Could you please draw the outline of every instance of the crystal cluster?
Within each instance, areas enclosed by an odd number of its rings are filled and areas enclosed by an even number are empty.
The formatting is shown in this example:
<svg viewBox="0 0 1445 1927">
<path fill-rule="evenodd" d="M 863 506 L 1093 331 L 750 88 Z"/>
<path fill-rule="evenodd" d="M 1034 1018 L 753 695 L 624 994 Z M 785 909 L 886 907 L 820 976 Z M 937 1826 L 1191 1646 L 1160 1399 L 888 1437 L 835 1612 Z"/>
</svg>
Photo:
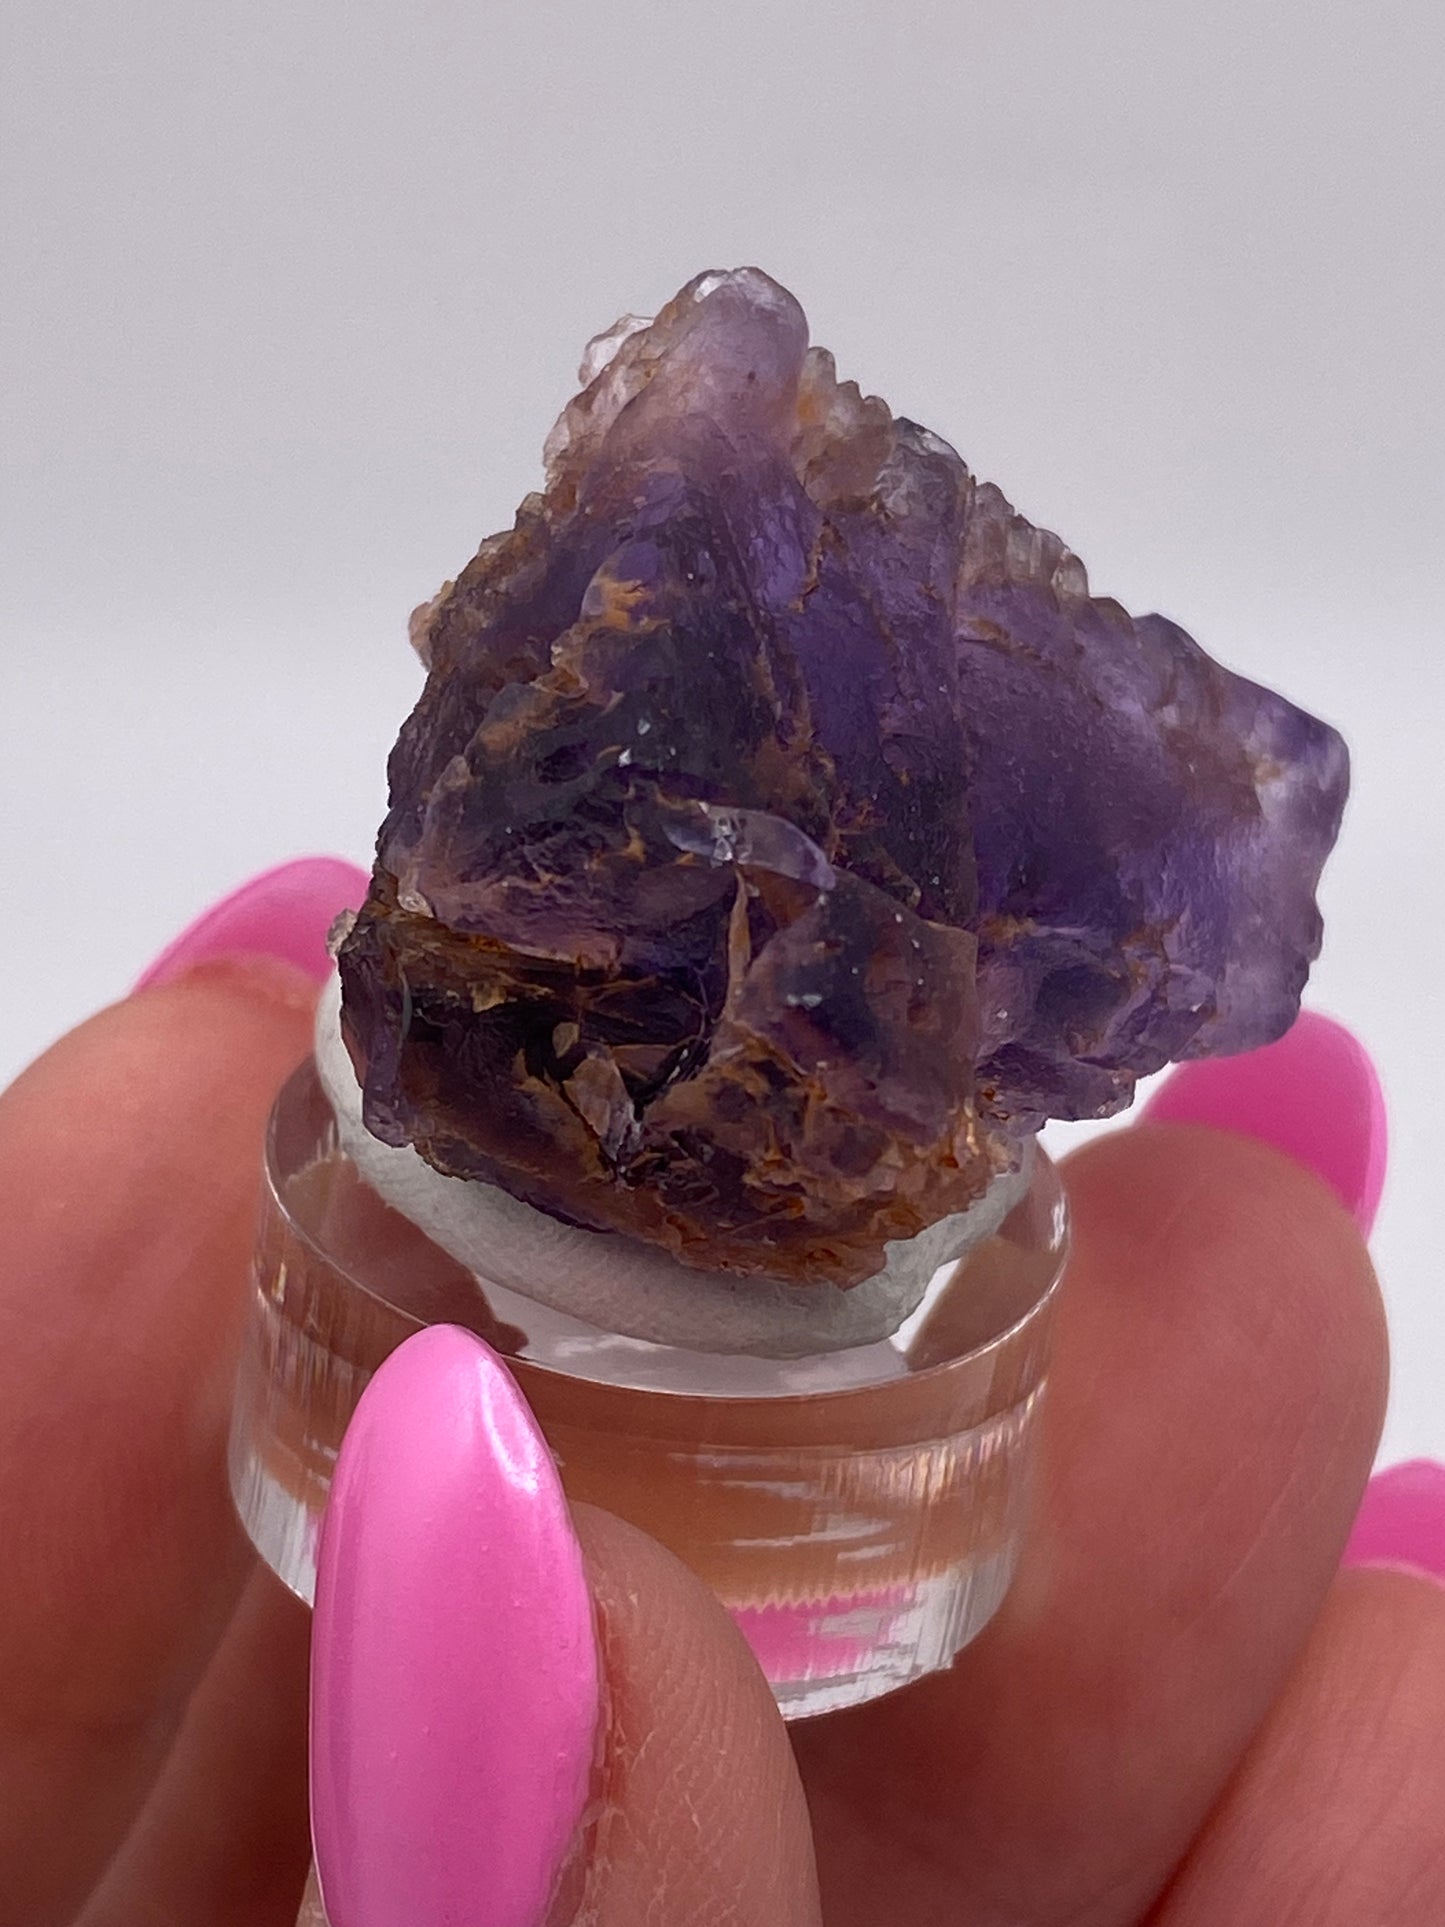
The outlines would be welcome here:
<svg viewBox="0 0 1445 1927">
<path fill-rule="evenodd" d="M 340 954 L 344 1029 L 372 1133 L 455 1176 L 485 1179 L 562 1220 L 657 1242 L 693 1266 L 848 1285 L 878 1270 L 884 1246 L 969 1205 L 1045 1118 L 1101 1117 L 1128 1104 L 1136 1078 L 1176 1058 L 1248 1049 L 1288 1027 L 1321 935 L 1314 893 L 1348 786 L 1345 747 L 1332 729 L 1217 665 L 1176 625 L 1091 596 L 1079 559 L 971 475 L 951 446 L 839 379 L 792 296 L 758 270 L 697 278 L 650 324 L 628 320 L 596 343 L 548 445 L 546 486 L 413 621 L 428 680 L 390 760 L 391 795 L 368 899 Z"/>
</svg>

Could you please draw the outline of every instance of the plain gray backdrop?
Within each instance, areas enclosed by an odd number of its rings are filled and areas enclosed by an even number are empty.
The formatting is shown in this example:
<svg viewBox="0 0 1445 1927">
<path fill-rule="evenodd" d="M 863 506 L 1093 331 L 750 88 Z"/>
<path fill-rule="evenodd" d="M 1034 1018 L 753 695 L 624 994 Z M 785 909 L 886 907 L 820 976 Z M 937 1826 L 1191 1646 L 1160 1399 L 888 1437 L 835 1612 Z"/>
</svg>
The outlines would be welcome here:
<svg viewBox="0 0 1445 1927">
<path fill-rule="evenodd" d="M 844 371 L 953 440 L 972 466 L 1082 553 L 1098 590 L 1178 618 L 1218 655 L 1344 726 L 1356 752 L 1356 795 L 1324 895 L 1330 936 L 1310 997 L 1354 1026 L 1381 1062 L 1394 1116 L 1394 1159 L 1376 1246 L 1393 1319 L 1397 1374 L 1385 1456 L 1445 1451 L 1439 1154 L 1445 678 L 1441 668 L 1444 11 L 1437 0 L 1096 0 L 931 4 L 510 4 L 308 0 L 9 0 L 2 31 L 5 578 L 0 593 L 0 795 L 5 847 L 0 1076 L 126 984 L 200 905 L 259 867 L 312 848 L 365 858 L 383 803 L 383 756 L 419 684 L 404 620 L 538 479 L 540 447 L 588 336 L 624 310 L 650 311 L 699 268 L 756 261 L 793 287 Z"/>
</svg>

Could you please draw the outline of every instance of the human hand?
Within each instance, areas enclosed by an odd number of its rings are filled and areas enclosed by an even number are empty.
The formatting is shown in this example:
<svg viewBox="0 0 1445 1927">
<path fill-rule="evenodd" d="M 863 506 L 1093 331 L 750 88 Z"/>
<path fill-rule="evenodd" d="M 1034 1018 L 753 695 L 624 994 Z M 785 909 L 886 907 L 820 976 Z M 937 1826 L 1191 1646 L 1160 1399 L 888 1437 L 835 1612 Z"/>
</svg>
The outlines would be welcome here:
<svg viewBox="0 0 1445 1927">
<path fill-rule="evenodd" d="M 1359 1230 L 1318 1178 L 1265 1145 L 1176 1122 L 1124 1130 L 1090 1146 L 1067 1165 L 1077 1242 L 1058 1332 L 1036 1518 L 1019 1580 L 999 1617 L 950 1672 L 875 1705 L 785 1730 L 732 1623 L 687 1572 L 651 1542 L 597 1512 L 575 1521 L 600 1626 L 606 1710 L 602 1812 L 581 1865 L 583 1918 L 614 1927 L 866 1927 L 1115 1927 L 1115 1923 L 1425 1927 L 1445 1917 L 1440 1801 L 1445 1775 L 1445 1591 L 1401 1573 L 1335 1571 L 1373 1451 L 1384 1397 L 1383 1330 Z M 248 1553 L 226 1498 L 224 1445 L 265 1114 L 277 1084 L 308 1047 L 311 986 L 293 967 L 259 960 L 206 966 L 118 1005 L 63 1041 L 0 1100 L 0 1194 L 8 1236 L 0 1409 L 0 1882 L 6 1927 L 290 1924 L 306 1867 L 306 1613 Z M 428 1841 L 397 1842 L 416 1895 L 415 1927 L 431 1927 L 426 1899 L 472 1855 L 479 1927 L 489 1927 L 486 1816 L 467 1809 L 468 1744 L 487 1743 L 489 1710 L 485 1667 L 436 1780 L 456 1793 Z M 1359 1091 L 1305 1080 L 1299 1100 L 1359 1113 Z"/>
</svg>

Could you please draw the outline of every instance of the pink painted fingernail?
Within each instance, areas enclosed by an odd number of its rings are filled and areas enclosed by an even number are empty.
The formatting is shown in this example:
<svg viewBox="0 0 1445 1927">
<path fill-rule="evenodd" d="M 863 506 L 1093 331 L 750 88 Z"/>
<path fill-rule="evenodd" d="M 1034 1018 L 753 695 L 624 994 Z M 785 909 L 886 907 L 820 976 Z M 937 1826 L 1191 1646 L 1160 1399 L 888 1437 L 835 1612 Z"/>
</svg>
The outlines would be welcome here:
<svg viewBox="0 0 1445 1927">
<path fill-rule="evenodd" d="M 1367 1486 L 1342 1562 L 1348 1567 L 1383 1566 L 1412 1570 L 1445 1584 L 1445 1465 L 1421 1458 L 1376 1473 Z"/>
<path fill-rule="evenodd" d="M 253 878 L 203 912 L 152 963 L 135 986 L 137 990 L 171 982 L 198 965 L 225 957 L 266 956 L 294 965 L 319 984 L 326 980 L 332 967 L 325 943 L 329 929 L 339 911 L 360 906 L 368 887 L 368 873 L 346 860 L 325 855 L 290 860 Z"/>
<path fill-rule="evenodd" d="M 1187 1063 L 1177 1068 L 1144 1108 L 1146 1119 L 1204 1124 L 1244 1134 L 1275 1146 L 1309 1168 L 1335 1191 L 1367 1237 L 1373 1225 L 1384 1182 L 1387 1154 L 1387 1113 L 1378 1074 L 1365 1048 L 1343 1024 L 1306 1010 L 1278 1043 L 1240 1056 Z"/>
<path fill-rule="evenodd" d="M 311 1738 L 313 1840 L 321 1888 L 331 1927 L 442 1927 L 540 1927 L 587 1803 L 600 1702 L 597 1647 L 584 1563 L 549 1449 L 511 1376 L 492 1349 L 461 1328 L 435 1325 L 412 1337 L 384 1363 L 361 1399 L 341 1448 L 321 1537 L 313 1643 Z"/>
</svg>

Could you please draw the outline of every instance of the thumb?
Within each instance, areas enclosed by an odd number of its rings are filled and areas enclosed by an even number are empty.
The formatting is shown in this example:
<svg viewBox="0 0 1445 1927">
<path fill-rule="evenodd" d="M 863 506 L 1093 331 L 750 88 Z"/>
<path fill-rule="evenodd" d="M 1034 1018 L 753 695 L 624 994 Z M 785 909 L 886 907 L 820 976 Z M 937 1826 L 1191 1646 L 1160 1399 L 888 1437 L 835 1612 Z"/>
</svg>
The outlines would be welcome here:
<svg viewBox="0 0 1445 1927">
<path fill-rule="evenodd" d="M 673 1557 L 637 1530 L 590 1508 L 568 1509 L 546 1444 L 502 1361 L 471 1333 L 435 1326 L 414 1336 L 382 1367 L 363 1398 L 341 1450 L 322 1539 L 313 1640 L 312 1811 L 319 1889 L 331 1927 L 417 1927 L 462 1918 L 478 1927 L 634 1927 L 643 1919 L 664 1927 L 815 1927 L 818 1905 L 806 1811 L 785 1730 L 750 1652 L 712 1595 Z"/>
</svg>

